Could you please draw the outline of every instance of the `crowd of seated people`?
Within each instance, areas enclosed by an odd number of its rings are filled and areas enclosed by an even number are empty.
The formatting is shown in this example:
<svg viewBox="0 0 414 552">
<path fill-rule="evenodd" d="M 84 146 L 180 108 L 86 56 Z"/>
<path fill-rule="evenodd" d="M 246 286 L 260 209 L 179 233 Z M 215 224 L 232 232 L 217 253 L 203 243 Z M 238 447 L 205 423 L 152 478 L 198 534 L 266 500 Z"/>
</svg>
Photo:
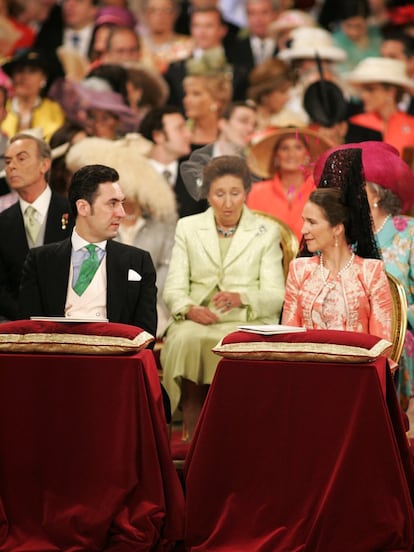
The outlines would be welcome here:
<svg viewBox="0 0 414 552">
<path fill-rule="evenodd" d="M 86 140 L 98 138 L 113 146 L 128 143 L 163 182 L 160 192 L 172 200 L 173 220 L 165 221 L 141 204 L 144 172 L 135 171 L 136 191 L 132 181 L 125 181 L 127 214 L 117 239 L 154 251 L 154 265 L 159 237 L 169 234 L 162 252 L 159 307 L 166 332 L 161 358 L 166 383 L 175 410 L 182 408 L 190 439 L 216 364 L 210 347 L 241 319 L 278 323 L 285 291 L 277 236 L 272 225 L 256 228 L 251 210 L 263 211 L 287 224 L 309 254 L 323 254 L 294 262 L 288 279 L 283 321 L 304 325 L 304 319 L 297 320 L 300 282 L 310 270 L 318 280 L 321 295 L 316 302 L 326 314 L 347 307 L 336 295 L 338 286 L 360 271 L 373 273 L 377 282 L 386 282 L 380 249 L 390 271 L 391 256 L 383 239 L 386 228 L 378 213 L 398 230 L 403 222 L 410 242 L 410 219 L 394 217 L 407 214 L 414 201 L 403 201 L 399 209 L 390 208 L 377 188 L 367 187 L 374 224 L 372 243 L 379 242 L 376 254 L 351 249 L 363 227 L 348 229 L 346 215 L 338 219 L 330 215 L 337 205 L 353 210 L 326 177 L 323 191 L 319 190 L 321 171 L 315 176 L 313 170 L 319 156 L 331 148 L 358 147 L 358 142 L 388 143 L 409 162 L 414 148 L 414 10 L 399 10 L 403 2 L 392 0 L 384 10 L 368 0 L 345 2 L 276 2 L 272 0 L 240 0 L 234 14 L 220 11 L 219 2 L 181 2 L 177 0 L 132 0 L 116 5 L 106 0 L 48 1 L 32 11 L 16 9 L 17 0 L 0 8 L 9 40 L 2 50 L 0 81 L 6 104 L 0 127 L 8 182 L 0 187 L 0 209 L 3 195 L 21 211 L 22 258 L 29 247 L 50 241 L 46 226 L 50 197 L 66 196 L 72 169 L 65 164 L 72 149 L 88 148 Z M 360 302 L 362 321 L 335 320 L 335 324 L 389 337 L 389 315 L 380 323 L 371 320 L 370 309 L 389 311 L 389 298 L 374 292 L 382 307 Z M 18 288 L 23 257 L 10 272 L 0 244 L 0 318 L 11 319 L 16 313 L 11 307 L 1 312 L 1 297 Z M 32 195 L 23 193 L 21 181 L 13 175 L 20 145 L 28 145 L 32 166 L 24 166 L 22 180 L 35 173 L 39 191 Z M 400 385 L 406 408 L 414 386 L 413 349 L 406 343 Z M 31 244 L 21 210 L 36 201 L 42 232 Z M 237 246 L 243 267 L 227 280 L 227 260 Z M 317 223 L 324 227 L 323 243 L 308 235 Z M 193 268 L 207 242 L 211 244 L 199 272 Z M 193 176 L 184 178 L 189 156 L 200 150 L 203 155 L 192 157 Z M 10 210 L 0 213 L 0 226 L 7 233 Z M 406 274 L 411 263 L 406 257 L 393 272 Z M 221 274 L 223 280 L 210 281 L 209 270 Z M 411 305 L 412 286 L 408 279 L 404 286 Z M 302 307 L 310 320 L 322 320 L 319 312 L 314 315 Z M 257 233 L 257 240 L 248 241 L 245 232 Z M 35 142 L 23 133 L 35 131 Z M 69 219 L 63 230 L 65 235 L 73 222 Z M 366 177 L 370 185 L 385 186 Z M 156 229 L 148 242 L 148 228 Z M 64 197 L 64 215 L 70 212 Z M 17 134 L 21 139 L 6 146 Z M 124 167 L 116 167 L 122 179 Z M 175 216 L 178 220 L 174 245 Z M 362 166 L 367 169 L 363 149 Z M 359 160 L 348 161 L 355 168 Z"/>
</svg>

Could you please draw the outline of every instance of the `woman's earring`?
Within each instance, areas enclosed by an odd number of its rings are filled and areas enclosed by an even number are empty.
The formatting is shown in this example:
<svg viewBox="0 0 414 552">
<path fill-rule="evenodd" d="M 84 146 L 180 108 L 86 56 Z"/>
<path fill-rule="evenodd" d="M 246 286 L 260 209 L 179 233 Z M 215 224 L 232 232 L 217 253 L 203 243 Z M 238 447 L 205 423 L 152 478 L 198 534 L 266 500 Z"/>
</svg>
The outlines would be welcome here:
<svg viewBox="0 0 414 552">
<path fill-rule="evenodd" d="M 338 237 L 336 236 L 335 235 L 334 246 L 337 247 L 338 247 L 339 243 L 338 241 Z"/>
<path fill-rule="evenodd" d="M 373 205 L 374 208 L 377 208 L 378 207 L 378 203 L 376 202 L 374 202 Z"/>
</svg>

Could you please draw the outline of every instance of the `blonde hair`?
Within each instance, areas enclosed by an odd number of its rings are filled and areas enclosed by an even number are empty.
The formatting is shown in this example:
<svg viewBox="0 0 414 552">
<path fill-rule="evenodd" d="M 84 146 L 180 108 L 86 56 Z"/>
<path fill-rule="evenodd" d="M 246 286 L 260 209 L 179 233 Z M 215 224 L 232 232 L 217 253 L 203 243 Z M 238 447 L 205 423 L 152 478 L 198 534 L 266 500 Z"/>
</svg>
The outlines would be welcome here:
<svg viewBox="0 0 414 552">
<path fill-rule="evenodd" d="M 210 94 L 215 102 L 219 105 L 218 114 L 221 115 L 231 100 L 233 91 L 232 88 L 232 81 L 228 74 L 223 74 L 219 75 L 193 75 L 185 77 L 183 83 L 185 88 L 185 84 L 190 84 L 194 82 L 202 82 L 203 86 Z"/>
</svg>

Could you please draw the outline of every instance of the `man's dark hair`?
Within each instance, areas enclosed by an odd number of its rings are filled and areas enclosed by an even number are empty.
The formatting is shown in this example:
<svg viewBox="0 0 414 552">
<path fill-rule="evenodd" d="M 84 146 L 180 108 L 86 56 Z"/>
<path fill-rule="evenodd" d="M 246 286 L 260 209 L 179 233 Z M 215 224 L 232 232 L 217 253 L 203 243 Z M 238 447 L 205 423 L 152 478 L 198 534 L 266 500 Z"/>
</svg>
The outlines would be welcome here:
<svg viewBox="0 0 414 552">
<path fill-rule="evenodd" d="M 218 7 L 213 4 L 208 6 L 193 7 L 189 10 L 190 16 L 190 21 L 191 21 L 194 15 L 202 13 L 215 13 L 219 22 L 222 26 L 226 26 L 226 23 L 223 17 L 222 13 Z"/>
<path fill-rule="evenodd" d="M 385 30 L 383 33 L 383 41 L 389 40 L 399 42 L 402 44 L 404 53 L 407 57 L 412 57 L 414 54 L 414 37 L 413 37 L 402 31 L 394 28 L 389 29 L 391 30 Z"/>
<path fill-rule="evenodd" d="M 139 128 L 139 131 L 143 137 L 153 142 L 153 133 L 156 131 L 164 131 L 163 120 L 163 116 L 171 114 L 182 114 L 179 108 L 174 106 L 162 106 L 151 109 L 147 112 L 142 121 Z"/>
<path fill-rule="evenodd" d="M 73 174 L 68 192 L 68 197 L 71 211 L 74 216 L 77 217 L 77 209 L 76 202 L 80 199 L 84 199 L 91 205 L 94 203 L 99 185 L 103 183 L 112 182 L 117 182 L 119 179 L 119 173 L 114 169 L 105 165 L 95 164 L 93 165 L 87 165 L 79 169 Z"/>
<path fill-rule="evenodd" d="M 256 113 L 257 111 L 257 107 L 254 101 L 249 99 L 247 100 L 241 100 L 233 102 L 227 105 L 222 114 L 221 113 L 221 118 L 224 119 L 229 120 L 237 108 L 241 107 L 249 109 Z"/>
</svg>

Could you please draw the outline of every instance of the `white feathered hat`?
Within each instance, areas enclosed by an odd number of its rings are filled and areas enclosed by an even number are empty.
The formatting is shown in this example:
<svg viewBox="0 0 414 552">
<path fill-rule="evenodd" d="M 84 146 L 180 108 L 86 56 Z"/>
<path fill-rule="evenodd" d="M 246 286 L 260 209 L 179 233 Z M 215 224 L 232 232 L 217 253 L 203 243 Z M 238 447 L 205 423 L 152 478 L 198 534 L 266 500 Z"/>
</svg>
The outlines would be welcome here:
<svg viewBox="0 0 414 552">
<path fill-rule="evenodd" d="M 73 172 L 88 164 L 101 164 L 115 168 L 120 176 L 119 183 L 127 199 L 138 202 L 143 212 L 158 220 L 170 221 L 176 219 L 176 206 L 175 195 L 163 177 L 154 169 L 149 160 L 145 156 L 153 145 L 138 134 L 128 134 L 125 138 L 115 141 L 103 138 L 89 137 L 82 139 L 71 147 L 66 156 L 66 164 L 69 170 Z"/>
</svg>

